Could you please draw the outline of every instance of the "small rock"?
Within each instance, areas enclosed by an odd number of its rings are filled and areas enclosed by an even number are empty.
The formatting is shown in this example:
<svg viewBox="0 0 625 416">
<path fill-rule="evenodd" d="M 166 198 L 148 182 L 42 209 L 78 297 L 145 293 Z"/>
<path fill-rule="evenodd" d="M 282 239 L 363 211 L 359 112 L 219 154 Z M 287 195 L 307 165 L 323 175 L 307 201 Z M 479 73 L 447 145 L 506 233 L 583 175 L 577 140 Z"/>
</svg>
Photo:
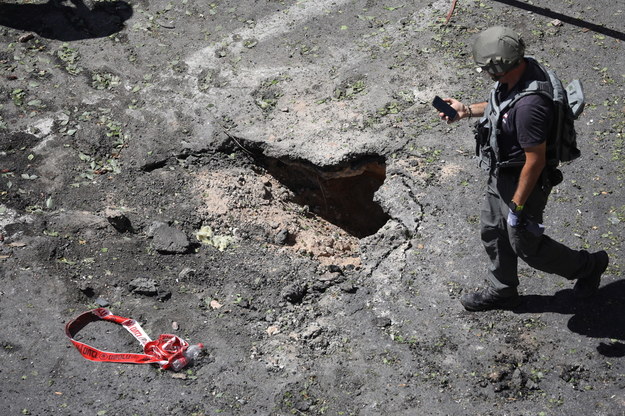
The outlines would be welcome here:
<svg viewBox="0 0 625 416">
<path fill-rule="evenodd" d="M 158 25 L 164 28 L 169 29 L 173 29 L 175 28 L 175 24 L 173 20 L 169 20 L 157 19 L 156 22 Z"/>
<path fill-rule="evenodd" d="M 151 238 L 153 238 L 156 232 L 156 230 L 163 226 L 167 226 L 168 224 L 164 222 L 160 221 L 155 221 L 148 226 L 146 231 L 146 235 Z"/>
<path fill-rule="evenodd" d="M 210 308 L 214 310 L 222 308 L 223 305 L 219 303 L 219 302 L 215 300 L 211 300 L 209 304 Z"/>
<path fill-rule="evenodd" d="M 152 279 L 142 278 L 136 278 L 129 283 L 130 289 L 131 292 L 137 294 L 148 296 L 156 296 L 159 294 L 158 289 L 158 285 L 156 281 Z"/>
<path fill-rule="evenodd" d="M 341 277 L 341 274 L 337 273 L 329 272 L 327 272 L 322 274 L 322 275 L 318 277 L 318 280 L 324 282 L 333 282 L 337 280 Z"/>
<path fill-rule="evenodd" d="M 503 391 L 508 390 L 509 388 L 508 384 L 502 382 L 495 385 L 493 389 L 495 391 L 493 392 L 499 393 Z"/>
<path fill-rule="evenodd" d="M 525 378 L 523 373 L 519 368 L 515 369 L 515 370 L 512 375 L 511 384 L 517 389 L 521 389 L 524 385 L 525 384 L 524 380 Z"/>
<path fill-rule="evenodd" d="M 180 271 L 178 275 L 179 279 L 193 278 L 196 274 L 196 270 L 188 267 L 185 267 Z"/>
<path fill-rule="evenodd" d="M 314 282 L 311 288 L 313 291 L 322 293 L 326 291 L 328 288 L 332 286 L 332 282 L 330 281 L 316 281 L 318 282 Z"/>
<path fill-rule="evenodd" d="M 506 373 L 502 371 L 494 371 L 488 375 L 488 379 L 492 382 L 498 382 L 502 380 L 505 377 Z"/>
<path fill-rule="evenodd" d="M 349 282 L 344 282 L 344 283 L 340 285 L 340 289 L 344 292 L 352 294 L 357 292 L 358 288 L 356 286 Z"/>
<path fill-rule="evenodd" d="M 332 273 L 338 273 L 342 275 L 343 273 L 343 271 L 341 267 L 337 265 L 329 265 L 328 267 L 328 271 Z"/>
<path fill-rule="evenodd" d="M 529 378 L 526 384 L 526 387 L 530 390 L 539 390 L 540 388 L 540 387 L 537 383 L 530 379 Z"/>
<path fill-rule="evenodd" d="M 300 283 L 296 282 L 286 287 L 281 291 L 281 295 L 283 299 L 287 300 L 290 304 L 300 303 L 303 299 L 307 293 L 308 287 L 305 283 Z"/>
<path fill-rule="evenodd" d="M 274 239 L 275 244 L 278 245 L 286 245 L 289 237 L 289 231 L 285 229 L 281 229 L 277 234 Z"/>
<path fill-rule="evenodd" d="M 176 331 L 179 329 L 179 324 L 175 321 L 173 321 L 172 324 L 172 328 L 175 332 Z"/>
<path fill-rule="evenodd" d="M 154 247 L 160 254 L 179 254 L 186 253 L 189 249 L 190 243 L 186 235 L 182 231 L 167 225 L 162 225 L 154 231 L 153 242 Z"/>
<path fill-rule="evenodd" d="M 315 338 L 320 335 L 322 331 L 322 327 L 317 323 L 312 323 L 312 324 L 302 331 L 301 336 L 303 339 L 311 339 Z"/>
<path fill-rule="evenodd" d="M 294 403 L 294 408 L 298 410 L 300 412 L 306 412 L 310 409 L 311 405 L 311 403 L 307 400 L 298 400 L 298 401 Z"/>
<path fill-rule="evenodd" d="M 266 333 L 271 336 L 272 335 L 278 334 L 280 332 L 278 327 L 276 326 L 271 326 L 266 329 Z"/>
<path fill-rule="evenodd" d="M 26 33 L 18 38 L 18 40 L 20 43 L 24 43 L 29 41 L 30 40 L 34 39 L 35 36 L 34 33 Z"/>
<path fill-rule="evenodd" d="M 376 317 L 373 321 L 374 325 L 378 327 L 383 328 L 388 327 L 392 325 L 392 321 L 390 318 L 386 317 Z"/>
<path fill-rule="evenodd" d="M 95 300 L 95 302 L 99 307 L 103 307 L 104 308 L 110 306 L 110 304 L 106 299 L 99 297 Z"/>
<path fill-rule="evenodd" d="M 200 160 L 198 157 L 191 155 L 185 158 L 185 165 L 190 166 L 191 166 L 196 163 Z"/>
<path fill-rule="evenodd" d="M 317 337 L 313 339 L 313 340 L 309 342 L 309 347 L 315 350 L 319 351 L 323 351 L 327 349 L 329 345 L 329 341 L 323 337 Z"/>
<path fill-rule="evenodd" d="M 266 182 L 268 183 L 263 184 L 261 190 L 261 198 L 265 200 L 271 200 L 273 197 L 272 190 L 272 186 L 270 182 Z"/>
</svg>

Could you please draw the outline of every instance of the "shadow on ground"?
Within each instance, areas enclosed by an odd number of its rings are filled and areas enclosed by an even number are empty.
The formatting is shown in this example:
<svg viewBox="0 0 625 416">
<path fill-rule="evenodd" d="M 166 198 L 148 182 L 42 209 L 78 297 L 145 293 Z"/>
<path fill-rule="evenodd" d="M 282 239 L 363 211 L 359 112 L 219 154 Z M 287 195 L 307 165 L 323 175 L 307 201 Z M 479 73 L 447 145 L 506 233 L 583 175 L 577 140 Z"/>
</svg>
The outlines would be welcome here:
<svg viewBox="0 0 625 416">
<path fill-rule="evenodd" d="M 0 3 L 0 25 L 28 32 L 34 32 L 45 38 L 66 41 L 71 41 L 90 38 L 96 38 L 108 36 L 123 29 L 125 21 L 133 15 L 133 8 L 125 1 L 115 1 L 95 4 L 92 9 L 86 6 L 82 0 L 70 0 L 71 5 L 64 5 L 65 1 L 61 0 L 49 0 L 46 4 L 20 4 Z"/>
<path fill-rule="evenodd" d="M 549 8 L 536 6 L 532 4 L 528 4 L 518 0 L 494 0 L 501 3 L 515 7 L 550 18 L 557 19 L 561 21 L 581 28 L 586 30 L 590 30 L 619 40 L 625 40 L 625 33 L 594 23 L 550 10 Z"/>
<path fill-rule="evenodd" d="M 513 311 L 517 313 L 540 313 L 549 312 L 573 315 L 568 322 L 568 328 L 573 332 L 593 338 L 608 338 L 613 341 L 609 344 L 602 342 L 597 348 L 597 352 L 608 357 L 625 357 L 625 344 L 619 341 L 625 341 L 625 289 L 625 281 L 621 280 L 600 288 L 597 294 L 590 299 L 580 300 L 575 297 L 572 289 L 561 290 L 552 296 L 536 295 L 523 296 L 523 305 Z"/>
</svg>

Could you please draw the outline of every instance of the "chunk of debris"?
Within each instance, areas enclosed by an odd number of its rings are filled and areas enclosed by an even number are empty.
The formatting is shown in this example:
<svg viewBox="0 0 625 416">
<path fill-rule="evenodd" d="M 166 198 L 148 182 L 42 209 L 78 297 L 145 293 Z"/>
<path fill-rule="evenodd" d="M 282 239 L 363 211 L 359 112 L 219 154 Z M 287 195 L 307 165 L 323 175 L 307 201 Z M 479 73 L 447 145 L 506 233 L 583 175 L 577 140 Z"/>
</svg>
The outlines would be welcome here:
<svg viewBox="0 0 625 416">
<path fill-rule="evenodd" d="M 307 292 L 308 288 L 307 284 L 303 283 L 296 282 L 287 286 L 281 291 L 281 295 L 283 299 L 287 300 L 289 303 L 294 304 L 301 303 Z"/>
<path fill-rule="evenodd" d="M 153 241 L 153 246 L 160 254 L 179 254 L 186 253 L 190 247 L 190 243 L 185 233 L 180 230 L 168 225 L 162 225 L 154 230 Z"/>
<path fill-rule="evenodd" d="M 260 193 L 261 194 L 261 198 L 265 200 L 270 200 L 273 198 L 272 191 L 272 186 L 271 182 L 265 182 L 262 186 Z"/>
<path fill-rule="evenodd" d="M 18 41 L 21 43 L 25 43 L 35 38 L 35 37 L 34 33 L 30 32 L 22 35 L 18 38 Z"/>
<path fill-rule="evenodd" d="M 311 324 L 301 332 L 301 337 L 304 339 L 311 339 L 315 338 L 320 335 L 323 330 L 322 326 L 318 323 L 314 322 Z"/>
<path fill-rule="evenodd" d="M 161 221 L 153 221 L 146 229 L 146 235 L 151 238 L 153 238 L 156 232 L 156 230 L 162 226 L 166 226 L 169 224 L 168 223 Z"/>
<path fill-rule="evenodd" d="M 385 328 L 390 326 L 392 325 L 392 321 L 390 318 L 386 317 L 376 317 L 373 321 L 374 325 L 381 328 Z"/>
<path fill-rule="evenodd" d="M 336 272 L 331 272 L 329 271 L 324 273 L 318 277 L 318 280 L 324 282 L 330 282 L 339 280 L 342 276 L 340 273 Z"/>
<path fill-rule="evenodd" d="M 271 336 L 279 333 L 280 332 L 279 327 L 275 326 L 271 326 L 266 329 L 266 333 Z"/>
<path fill-rule="evenodd" d="M 106 308 L 106 307 L 110 306 L 110 302 L 107 300 L 101 297 L 98 297 L 95 301 L 96 304 L 100 307 Z"/>
<path fill-rule="evenodd" d="M 342 282 L 343 277 L 340 273 L 328 271 L 317 277 L 317 281 L 314 282 L 312 288 L 315 291 L 319 292 L 323 292 L 331 286 Z"/>
<path fill-rule="evenodd" d="M 340 285 L 340 288 L 343 292 L 351 294 L 356 293 L 358 289 L 359 288 L 352 283 L 348 282 L 345 282 Z"/>
<path fill-rule="evenodd" d="M 157 19 L 156 22 L 158 25 L 164 28 L 169 29 L 175 29 L 175 23 L 173 20 L 169 20 Z"/>
<path fill-rule="evenodd" d="M 563 25 L 563 23 L 562 21 L 558 19 L 555 19 L 551 21 L 550 24 L 555 27 L 559 27 Z"/>
<path fill-rule="evenodd" d="M 196 270 L 189 267 L 185 267 L 179 272 L 178 277 L 179 279 L 184 280 L 182 279 L 192 278 L 196 275 L 197 271 Z"/>
<path fill-rule="evenodd" d="M 343 271 L 341 267 L 337 265 L 332 264 L 328 266 L 328 271 L 331 273 L 338 273 L 342 275 L 343 273 Z"/>
<path fill-rule="evenodd" d="M 276 235 L 274 239 L 274 243 L 277 245 L 286 245 L 288 241 L 289 235 L 289 233 L 287 229 L 281 229 Z"/>
<path fill-rule="evenodd" d="M 158 283 L 154 279 L 142 278 L 137 278 L 129 282 L 130 291 L 133 293 L 148 296 L 157 296 L 159 292 L 158 291 Z"/>
</svg>

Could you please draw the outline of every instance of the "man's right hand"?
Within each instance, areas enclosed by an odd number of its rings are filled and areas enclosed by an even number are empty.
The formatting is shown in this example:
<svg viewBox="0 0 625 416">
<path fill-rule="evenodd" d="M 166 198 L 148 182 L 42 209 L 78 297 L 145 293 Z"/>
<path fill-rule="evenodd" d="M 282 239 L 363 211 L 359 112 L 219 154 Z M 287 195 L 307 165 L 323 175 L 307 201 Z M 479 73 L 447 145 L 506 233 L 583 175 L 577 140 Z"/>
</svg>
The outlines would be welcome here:
<svg viewBox="0 0 625 416">
<path fill-rule="evenodd" d="M 450 120 L 443 112 L 439 112 L 439 116 L 443 121 L 444 119 L 447 123 L 451 123 L 468 117 L 482 117 L 484 113 L 487 106 L 487 102 L 473 103 L 468 106 L 457 100 L 452 98 L 444 98 L 443 100 L 452 106 L 456 110 L 458 114 L 454 120 Z"/>
<path fill-rule="evenodd" d="M 457 113 L 457 116 L 452 120 L 442 112 L 439 112 L 439 117 L 443 120 L 445 120 L 448 124 L 462 119 L 470 115 L 469 114 L 467 106 L 455 99 L 451 98 L 444 98 L 443 100 L 452 106 Z"/>
</svg>

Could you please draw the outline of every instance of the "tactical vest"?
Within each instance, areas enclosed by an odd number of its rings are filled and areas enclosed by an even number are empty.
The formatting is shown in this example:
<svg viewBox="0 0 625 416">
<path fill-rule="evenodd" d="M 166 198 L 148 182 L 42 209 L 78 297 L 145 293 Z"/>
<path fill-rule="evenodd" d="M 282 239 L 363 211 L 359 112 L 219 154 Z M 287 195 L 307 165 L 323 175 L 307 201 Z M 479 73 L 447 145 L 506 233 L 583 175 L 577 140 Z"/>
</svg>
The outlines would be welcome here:
<svg viewBox="0 0 625 416">
<path fill-rule="evenodd" d="M 500 153 L 498 140 L 501 133 L 501 124 L 503 116 L 520 99 L 531 94 L 539 94 L 548 98 L 550 102 L 566 99 L 566 93 L 561 82 L 553 71 L 547 69 L 532 58 L 524 58 L 531 64 L 537 65 L 545 75 L 546 81 L 530 81 L 524 87 L 501 102 L 498 102 L 496 92 L 501 83 L 496 83 L 490 94 L 487 106 L 484 115 L 476 125 L 476 153 L 479 158 L 479 165 L 486 170 L 491 172 L 497 169 L 523 166 L 525 162 L 525 155 L 523 154 L 517 158 L 505 160 Z M 547 140 L 547 166 L 558 166 L 559 158 L 554 137 L 560 134 L 558 123 L 556 120 Z M 554 105 L 554 117 L 557 110 Z"/>
</svg>

